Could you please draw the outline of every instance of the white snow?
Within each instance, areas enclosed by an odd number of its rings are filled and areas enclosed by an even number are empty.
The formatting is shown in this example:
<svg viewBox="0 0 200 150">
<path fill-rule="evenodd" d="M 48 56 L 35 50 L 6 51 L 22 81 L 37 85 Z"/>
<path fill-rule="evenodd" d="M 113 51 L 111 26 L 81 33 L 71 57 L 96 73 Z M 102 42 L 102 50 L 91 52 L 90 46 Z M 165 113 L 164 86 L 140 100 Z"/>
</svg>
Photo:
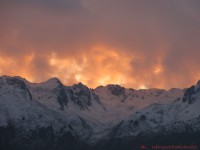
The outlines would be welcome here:
<svg viewBox="0 0 200 150">
<path fill-rule="evenodd" d="M 57 88 L 62 85 L 58 79 L 54 78 L 42 83 L 31 83 L 19 77 L 13 77 L 25 83 L 32 96 L 32 99 L 30 99 L 28 92 L 17 85 L 7 83 L 12 77 L 4 76 L 0 78 L 0 126 L 5 126 L 9 120 L 13 120 L 20 125 L 23 124 L 23 117 L 28 120 L 29 123 L 25 124 L 29 128 L 34 128 L 38 126 L 47 126 L 50 124 L 54 124 L 57 129 L 68 124 L 71 124 L 77 133 L 84 138 L 90 137 L 88 142 L 93 143 L 104 137 L 106 137 L 113 127 L 120 123 L 123 120 L 121 127 L 122 130 L 117 134 L 120 136 L 135 136 L 143 131 L 155 130 L 158 131 L 160 126 L 169 124 L 175 121 L 186 121 L 200 116 L 200 94 L 199 90 L 200 84 L 195 85 L 196 93 L 195 98 L 197 99 L 193 104 L 183 103 L 182 101 L 184 90 L 180 89 L 173 89 L 169 90 L 155 89 L 140 90 L 126 89 L 120 86 L 110 85 L 103 87 L 98 87 L 92 90 L 88 90 L 86 86 L 80 84 L 72 87 L 65 87 L 68 101 L 63 110 L 61 110 L 60 104 L 58 101 Z M 85 104 L 86 109 L 81 109 L 79 105 L 70 98 L 67 88 L 75 92 L 73 93 L 84 91 L 86 94 L 91 96 L 91 105 Z M 80 118 L 82 118 L 92 129 L 93 134 L 84 130 L 83 124 Z M 113 93 L 112 89 L 117 87 L 121 92 L 121 94 L 117 93 Z M 139 121 L 139 126 L 135 126 L 133 125 L 135 121 Z M 146 117 L 145 121 L 141 121 L 142 114 Z M 95 99 L 95 93 L 99 98 L 99 100 Z"/>
</svg>

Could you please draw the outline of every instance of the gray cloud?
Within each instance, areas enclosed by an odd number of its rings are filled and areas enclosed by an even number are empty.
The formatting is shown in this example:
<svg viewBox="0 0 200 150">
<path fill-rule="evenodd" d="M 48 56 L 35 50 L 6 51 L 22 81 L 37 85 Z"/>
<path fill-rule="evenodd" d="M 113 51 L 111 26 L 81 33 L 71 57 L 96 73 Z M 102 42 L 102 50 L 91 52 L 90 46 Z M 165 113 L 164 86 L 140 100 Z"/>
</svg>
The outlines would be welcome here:
<svg viewBox="0 0 200 150">
<path fill-rule="evenodd" d="M 52 66 L 48 61 L 54 53 L 57 59 L 60 59 L 59 63 L 66 63 L 59 73 L 58 77 L 65 78 L 64 74 L 69 73 L 66 83 L 72 83 L 76 81 L 77 74 L 82 74 L 82 79 L 90 86 L 95 86 L 101 82 L 95 82 L 103 78 L 101 70 L 107 68 L 106 74 L 114 77 L 113 70 L 116 70 L 114 80 L 108 82 L 119 83 L 126 86 L 137 88 L 142 85 L 149 87 L 160 87 L 164 88 L 177 87 L 186 87 L 200 79 L 200 72 L 198 69 L 200 50 L 199 52 L 200 45 L 199 41 L 200 37 L 200 2 L 197 0 L 169 0 L 165 1 L 155 0 L 150 1 L 148 0 L 123 0 L 125 1 L 117 0 L 49 0 L 14 0 L 8 1 L 0 0 L 0 17 L 1 21 L 0 28 L 0 57 L 12 59 L 21 64 L 25 57 L 31 55 L 35 55 L 30 64 L 25 63 L 24 69 L 28 75 L 34 78 L 43 80 L 52 76 L 54 71 L 60 65 Z M 79 64 L 83 64 L 81 69 L 76 69 L 70 73 L 65 70 L 70 68 L 70 61 Z M 4 69 L 6 63 L 1 63 L 1 73 L 14 75 L 14 71 L 10 72 Z M 120 59 L 126 63 L 126 71 L 118 66 L 125 67 L 117 62 L 119 56 L 124 57 Z M 124 77 L 127 81 L 119 82 L 116 74 Z M 102 49 L 100 53 L 95 52 L 95 47 L 101 47 Z M 81 63 L 78 62 L 84 59 L 88 60 Z M 29 65 L 32 69 L 26 70 Z"/>
</svg>

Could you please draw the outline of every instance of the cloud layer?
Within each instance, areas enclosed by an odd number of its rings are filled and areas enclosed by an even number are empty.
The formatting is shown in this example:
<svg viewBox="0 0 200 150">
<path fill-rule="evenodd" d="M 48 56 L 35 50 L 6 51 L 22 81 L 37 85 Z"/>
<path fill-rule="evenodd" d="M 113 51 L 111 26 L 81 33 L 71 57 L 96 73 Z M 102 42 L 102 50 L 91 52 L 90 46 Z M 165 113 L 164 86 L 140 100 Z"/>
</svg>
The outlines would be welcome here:
<svg viewBox="0 0 200 150">
<path fill-rule="evenodd" d="M 55 76 L 60 78 L 67 85 L 79 82 L 82 82 L 90 87 L 95 87 L 99 85 L 114 84 L 120 84 L 126 87 L 138 88 L 142 87 L 153 88 L 151 87 L 164 88 L 180 87 L 182 88 L 190 86 L 200 79 L 199 59 L 200 53 L 200 0 L 170 0 L 166 1 L 154 0 L 151 1 L 147 0 L 77 0 L 14 0 L 0 0 L 0 75 L 19 75 L 35 82 L 40 82 Z"/>
</svg>

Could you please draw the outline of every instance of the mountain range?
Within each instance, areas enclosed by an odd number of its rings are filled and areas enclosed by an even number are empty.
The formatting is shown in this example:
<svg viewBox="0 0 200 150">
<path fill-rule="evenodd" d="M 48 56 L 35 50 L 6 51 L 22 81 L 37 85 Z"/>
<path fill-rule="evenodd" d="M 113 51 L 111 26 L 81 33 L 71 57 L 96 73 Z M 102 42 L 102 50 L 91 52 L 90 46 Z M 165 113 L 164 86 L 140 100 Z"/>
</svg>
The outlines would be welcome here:
<svg viewBox="0 0 200 150">
<path fill-rule="evenodd" d="M 81 83 L 75 84 L 71 86 L 64 86 L 58 78 L 52 78 L 45 82 L 41 83 L 31 83 L 24 78 L 18 77 L 0 76 L 0 149 L 3 150 L 48 150 L 126 150 L 136 150 L 141 148 L 141 145 L 145 145 L 145 149 L 149 149 L 154 145 L 170 145 L 174 144 L 193 145 L 200 145 L 200 80 L 196 85 L 183 89 L 174 88 L 169 90 L 159 89 L 142 89 L 138 90 L 125 88 L 118 85 L 114 85 L 100 86 L 94 89 L 91 89 Z"/>
</svg>

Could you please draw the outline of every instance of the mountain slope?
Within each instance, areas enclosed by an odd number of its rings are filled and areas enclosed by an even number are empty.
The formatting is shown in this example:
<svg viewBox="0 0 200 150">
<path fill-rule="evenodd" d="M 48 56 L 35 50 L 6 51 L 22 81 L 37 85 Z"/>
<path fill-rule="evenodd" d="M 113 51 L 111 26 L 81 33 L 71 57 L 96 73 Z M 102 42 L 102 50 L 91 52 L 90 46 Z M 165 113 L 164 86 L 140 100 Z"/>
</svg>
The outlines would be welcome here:
<svg viewBox="0 0 200 150">
<path fill-rule="evenodd" d="M 181 141 L 187 140 L 186 136 L 195 136 L 193 143 L 198 143 L 198 139 L 200 128 L 200 82 L 193 86 L 187 89 L 173 89 L 169 90 L 155 89 L 141 90 L 127 89 L 117 85 L 100 86 L 95 89 L 90 89 L 81 83 L 70 86 L 64 86 L 59 79 L 54 78 L 42 83 L 31 83 L 24 79 L 19 77 L 15 77 L 1 76 L 0 81 L 0 149 L 26 149 L 30 146 L 34 149 L 56 149 L 61 150 L 65 149 L 74 150 L 78 149 L 82 150 L 87 149 L 103 149 L 108 150 L 124 148 L 128 150 L 133 146 L 139 146 L 143 140 L 146 143 L 153 143 L 153 139 L 157 141 L 162 142 L 177 137 L 186 138 Z M 188 140 L 190 145 L 192 141 Z"/>
<path fill-rule="evenodd" d="M 67 148 L 72 149 L 80 149 L 82 141 L 87 140 L 93 132 L 91 127 L 80 117 L 72 114 L 63 114 L 62 110 L 58 111 L 54 111 L 34 100 L 34 96 L 30 95 L 30 92 L 25 82 L 19 78 L 3 77 L 0 78 L 0 127 L 0 145 L 1 149 L 27 149 L 28 145 L 29 149 L 37 149 L 38 146 L 42 149 L 47 149 L 48 143 L 52 143 L 51 148 L 52 149 L 60 148 L 61 149 Z M 60 138 L 63 139 L 70 139 L 70 143 L 65 143 L 64 140 L 61 144 L 61 146 L 56 144 L 59 143 Z M 76 143 L 80 144 L 77 148 L 73 148 Z M 45 138 L 51 136 L 50 140 Z M 34 139 L 33 143 L 30 142 Z M 65 146 L 62 148 L 63 143 Z"/>
<path fill-rule="evenodd" d="M 174 145 L 180 144 L 185 145 L 189 144 L 200 145 L 200 112 L 199 108 L 200 104 L 200 82 L 198 82 L 197 85 L 191 87 L 186 90 L 182 99 L 165 104 L 153 104 L 139 111 L 134 113 L 127 118 L 122 121 L 114 127 L 109 134 L 109 138 L 101 140 L 98 145 L 101 145 L 101 149 L 121 149 L 123 146 L 123 149 L 131 149 L 131 147 L 137 147 L 139 150 L 139 146 L 145 144 L 149 146 L 156 145 L 171 145 L 176 144 Z"/>
</svg>

